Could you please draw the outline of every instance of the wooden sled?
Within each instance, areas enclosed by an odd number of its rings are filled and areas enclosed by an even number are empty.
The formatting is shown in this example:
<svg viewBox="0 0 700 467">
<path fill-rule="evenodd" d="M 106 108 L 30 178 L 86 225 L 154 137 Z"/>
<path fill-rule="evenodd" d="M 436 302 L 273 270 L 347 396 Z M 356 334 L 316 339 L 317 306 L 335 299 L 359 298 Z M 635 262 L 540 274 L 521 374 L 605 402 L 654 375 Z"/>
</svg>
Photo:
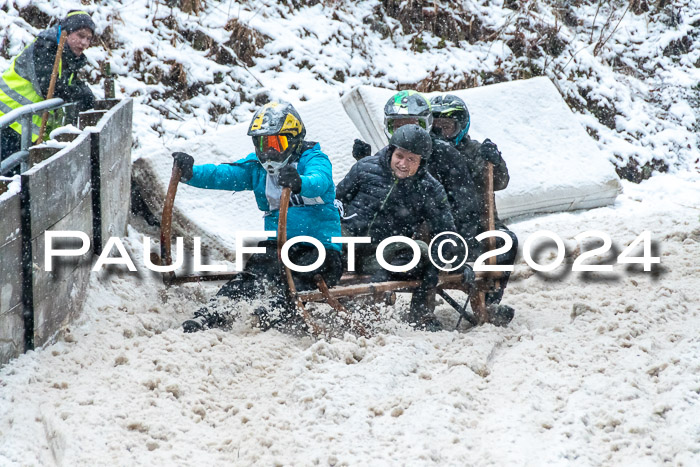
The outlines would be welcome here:
<svg viewBox="0 0 700 467">
<path fill-rule="evenodd" d="M 346 328 L 358 335 L 368 337 L 369 333 L 364 325 L 356 319 L 339 300 L 369 297 L 382 301 L 390 295 L 400 292 L 413 293 L 422 284 L 421 280 L 392 281 L 369 283 L 370 277 L 351 273 L 344 274 L 336 286 L 329 288 L 320 274 L 315 277 L 317 290 L 297 292 L 291 272 L 280 260 L 281 272 L 287 286 L 287 297 L 302 317 L 314 337 L 330 337 L 332 333 L 326 326 L 317 322 L 306 308 L 307 303 L 325 303 L 331 306 Z M 485 292 L 496 287 L 503 272 L 476 272 L 476 286 L 470 289 L 462 283 L 462 274 L 441 274 L 435 292 L 459 313 L 458 327 L 463 319 L 473 327 L 489 322 L 485 302 Z M 154 264 L 171 265 L 172 214 L 176 192 L 181 176 L 181 171 L 174 165 L 166 196 L 161 221 L 161 256 L 151 255 Z M 164 284 L 171 285 L 193 282 L 229 280 L 241 275 L 237 272 L 200 275 L 177 275 L 173 272 L 163 273 Z M 283 188 L 280 203 L 277 242 L 278 257 L 287 238 L 287 215 L 291 192 L 290 188 Z M 485 226 L 490 230 L 494 230 L 492 165 L 487 163 L 486 197 L 484 218 Z M 447 291 L 458 290 L 466 293 L 468 297 L 464 304 L 460 305 Z M 490 237 L 486 248 L 492 251 L 494 238 Z M 495 257 L 490 257 L 487 264 L 495 264 Z M 466 309 L 471 305 L 471 310 Z"/>
</svg>

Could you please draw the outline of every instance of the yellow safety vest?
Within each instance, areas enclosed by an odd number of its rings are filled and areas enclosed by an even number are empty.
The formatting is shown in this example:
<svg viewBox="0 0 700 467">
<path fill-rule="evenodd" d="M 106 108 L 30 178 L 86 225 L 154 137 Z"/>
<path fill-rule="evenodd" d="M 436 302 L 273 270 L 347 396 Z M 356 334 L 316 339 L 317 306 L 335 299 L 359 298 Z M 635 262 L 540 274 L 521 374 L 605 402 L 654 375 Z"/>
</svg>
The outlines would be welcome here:
<svg viewBox="0 0 700 467">
<path fill-rule="evenodd" d="M 9 69 L 4 72 L 0 78 L 0 116 L 22 106 L 43 101 L 34 66 L 34 52 L 36 39 L 18 55 L 14 58 Z M 33 115 L 32 120 L 32 142 L 37 141 L 41 123 L 41 115 Z M 23 129 L 18 121 L 9 126 L 21 135 Z M 62 59 L 59 63 L 58 78 L 62 72 Z M 49 30 L 57 33 L 58 29 L 55 27 Z M 70 76 L 71 83 L 74 76 Z M 47 134 L 51 130 L 47 128 Z"/>
</svg>

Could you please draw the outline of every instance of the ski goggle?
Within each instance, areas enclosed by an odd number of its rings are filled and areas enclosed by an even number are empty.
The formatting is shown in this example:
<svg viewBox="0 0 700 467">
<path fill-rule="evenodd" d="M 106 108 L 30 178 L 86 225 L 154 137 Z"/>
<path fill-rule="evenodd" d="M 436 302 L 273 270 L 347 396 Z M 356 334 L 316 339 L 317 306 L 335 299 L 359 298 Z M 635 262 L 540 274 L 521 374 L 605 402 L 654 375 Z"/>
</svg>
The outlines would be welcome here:
<svg viewBox="0 0 700 467">
<path fill-rule="evenodd" d="M 264 153 L 271 151 L 275 151 L 279 153 L 283 153 L 288 148 L 289 144 L 287 137 L 283 135 L 265 135 L 256 137 L 256 146 L 259 151 Z"/>
<path fill-rule="evenodd" d="M 433 132 L 441 134 L 444 138 L 452 138 L 456 136 L 459 132 L 459 128 L 456 120 L 451 118 L 435 118 L 433 121 Z"/>
<path fill-rule="evenodd" d="M 427 131 L 430 131 L 429 123 L 426 118 L 422 117 L 406 116 L 408 117 L 394 117 L 386 119 L 386 129 L 390 135 L 392 134 L 402 126 L 411 124 L 419 126 Z"/>
</svg>

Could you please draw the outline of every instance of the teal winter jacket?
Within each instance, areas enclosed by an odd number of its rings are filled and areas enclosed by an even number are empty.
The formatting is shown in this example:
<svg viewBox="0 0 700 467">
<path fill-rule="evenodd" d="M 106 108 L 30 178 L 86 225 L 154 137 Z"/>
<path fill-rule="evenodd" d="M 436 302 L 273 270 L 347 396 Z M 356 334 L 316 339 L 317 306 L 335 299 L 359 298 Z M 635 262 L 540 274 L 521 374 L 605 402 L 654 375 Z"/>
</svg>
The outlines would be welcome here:
<svg viewBox="0 0 700 467">
<path fill-rule="evenodd" d="M 341 237 L 339 212 L 334 204 L 335 188 L 332 178 L 332 167 L 328 156 L 322 152 L 319 143 L 305 143 L 299 160 L 291 165 L 296 167 L 302 181 L 301 194 L 292 194 L 287 219 L 287 233 L 288 239 L 298 236 L 310 236 L 316 238 L 329 250 L 341 251 L 341 244 L 331 243 L 331 237 Z M 186 184 L 200 188 L 239 191 L 253 190 L 259 209 L 263 211 L 265 231 L 276 231 L 278 226 L 279 206 L 282 188 L 278 182 L 278 177 L 269 175 L 259 162 L 254 152 L 234 163 L 197 165 L 193 167 L 193 176 Z"/>
</svg>

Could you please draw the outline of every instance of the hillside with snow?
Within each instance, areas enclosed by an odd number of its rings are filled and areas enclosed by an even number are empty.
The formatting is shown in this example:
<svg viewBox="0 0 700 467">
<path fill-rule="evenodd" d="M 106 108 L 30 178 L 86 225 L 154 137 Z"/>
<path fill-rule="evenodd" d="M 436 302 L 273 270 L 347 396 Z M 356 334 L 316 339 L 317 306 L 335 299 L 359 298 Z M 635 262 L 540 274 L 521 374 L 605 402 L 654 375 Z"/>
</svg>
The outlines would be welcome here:
<svg viewBox="0 0 700 467">
<path fill-rule="evenodd" d="M 83 315 L 59 336 L 56 343 L 28 353 L 0 368 L 0 465 L 529 465 L 700 465 L 700 209 L 699 105 L 700 97 L 700 1 L 562 1 L 289 1 L 241 2 L 208 0 L 134 1 L 0 1 L 0 64 L 4 67 L 48 22 L 75 7 L 91 12 L 98 26 L 98 38 L 89 52 L 88 80 L 100 96 L 103 62 L 110 62 L 119 97 L 134 98 L 134 160 L 194 141 L 202 142 L 225 126 L 248 121 L 257 103 L 278 97 L 306 105 L 343 96 L 358 84 L 426 91 L 454 90 L 543 75 L 551 79 L 599 149 L 625 180 L 614 206 L 509 220 L 522 242 L 537 231 L 550 230 L 563 238 L 567 257 L 556 270 L 540 274 L 519 257 L 503 302 L 516 308 L 515 320 L 507 327 L 456 328 L 457 313 L 441 302 L 436 313 L 448 330 L 438 333 L 416 332 L 400 320 L 410 297 L 400 296 L 396 306 L 381 306 L 373 336 L 314 341 L 271 331 L 263 333 L 251 325 L 251 304 L 229 303 L 237 319 L 232 329 L 183 335 L 180 324 L 217 291 L 217 284 L 195 284 L 166 288 L 158 275 L 146 271 L 93 274 Z M 590 229 L 606 232 L 612 239 L 612 249 L 592 259 L 613 266 L 613 272 L 572 272 L 572 262 L 599 244 L 575 238 Z M 617 255 L 645 230 L 650 232 L 652 255 L 661 258 L 647 273 L 641 265 L 616 264 Z M 134 216 L 125 245 L 138 266 L 143 264 L 142 236 L 158 237 L 158 230 Z M 538 257 L 545 263 L 554 259 L 555 249 L 543 248 Z M 235 160 L 251 148 L 231 148 Z"/>
</svg>

